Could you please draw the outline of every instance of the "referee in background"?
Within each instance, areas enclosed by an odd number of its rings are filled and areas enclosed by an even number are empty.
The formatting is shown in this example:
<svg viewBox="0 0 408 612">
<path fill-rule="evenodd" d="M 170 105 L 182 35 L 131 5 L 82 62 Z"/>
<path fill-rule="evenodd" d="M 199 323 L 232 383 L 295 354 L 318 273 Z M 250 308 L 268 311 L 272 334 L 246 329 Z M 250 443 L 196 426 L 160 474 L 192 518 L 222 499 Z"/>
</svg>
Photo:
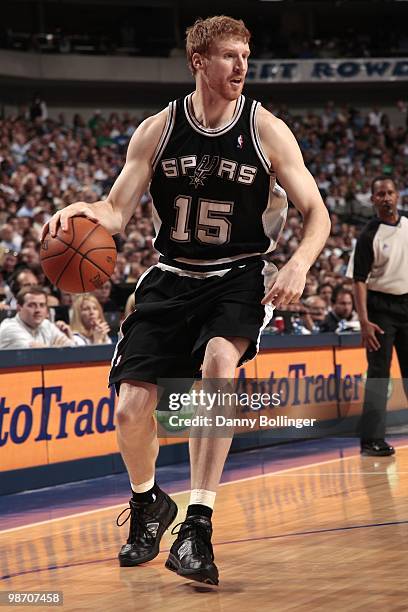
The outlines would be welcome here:
<svg viewBox="0 0 408 612">
<path fill-rule="evenodd" d="M 372 456 L 385 456 L 394 454 L 395 450 L 385 440 L 387 394 L 393 348 L 395 346 L 403 379 L 405 392 L 407 396 L 408 362 L 408 218 L 400 216 L 397 209 L 399 195 L 394 180 L 389 177 L 379 176 L 373 180 L 371 187 L 371 198 L 377 215 L 363 229 L 356 243 L 354 254 L 350 259 L 347 275 L 353 278 L 355 302 L 361 325 L 362 342 L 367 352 L 368 367 L 360 433 L 362 454 Z"/>
</svg>

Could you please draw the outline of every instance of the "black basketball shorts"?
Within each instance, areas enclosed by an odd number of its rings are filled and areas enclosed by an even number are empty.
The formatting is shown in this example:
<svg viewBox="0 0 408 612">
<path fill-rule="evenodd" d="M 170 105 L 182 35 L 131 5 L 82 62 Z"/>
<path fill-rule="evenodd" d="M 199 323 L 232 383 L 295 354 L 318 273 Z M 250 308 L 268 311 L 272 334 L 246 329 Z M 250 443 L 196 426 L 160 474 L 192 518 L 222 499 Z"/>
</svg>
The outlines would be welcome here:
<svg viewBox="0 0 408 612">
<path fill-rule="evenodd" d="M 212 338 L 235 336 L 249 338 L 250 344 L 239 365 L 253 358 L 258 351 L 261 332 L 272 316 L 273 306 L 262 306 L 261 301 L 265 294 L 265 280 L 269 275 L 271 265 L 258 258 L 248 264 L 234 267 L 223 275 L 203 278 L 192 278 L 154 266 L 147 271 L 135 291 L 136 310 L 127 317 L 122 326 L 123 338 L 118 342 L 112 361 L 109 385 L 115 384 L 118 391 L 121 380 L 137 380 L 156 384 L 158 379 L 183 378 L 195 378 L 200 371 L 207 342 Z"/>
</svg>

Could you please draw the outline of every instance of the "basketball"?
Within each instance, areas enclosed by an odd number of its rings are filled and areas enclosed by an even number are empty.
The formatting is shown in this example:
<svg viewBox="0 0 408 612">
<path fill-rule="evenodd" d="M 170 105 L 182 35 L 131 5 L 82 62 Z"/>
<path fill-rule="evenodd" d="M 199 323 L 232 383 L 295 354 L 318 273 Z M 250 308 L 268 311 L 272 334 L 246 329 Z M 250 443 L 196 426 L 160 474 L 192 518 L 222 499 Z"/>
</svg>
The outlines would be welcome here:
<svg viewBox="0 0 408 612">
<path fill-rule="evenodd" d="M 41 264 L 45 274 L 52 283 L 62 290 L 74 293 L 82 293 L 95 290 L 103 285 L 110 277 L 114 270 L 117 255 L 114 240 L 103 226 L 85 217 L 77 216 L 70 218 L 68 231 L 62 231 L 61 227 L 53 238 L 48 232 L 42 241 L 40 252 Z"/>
</svg>

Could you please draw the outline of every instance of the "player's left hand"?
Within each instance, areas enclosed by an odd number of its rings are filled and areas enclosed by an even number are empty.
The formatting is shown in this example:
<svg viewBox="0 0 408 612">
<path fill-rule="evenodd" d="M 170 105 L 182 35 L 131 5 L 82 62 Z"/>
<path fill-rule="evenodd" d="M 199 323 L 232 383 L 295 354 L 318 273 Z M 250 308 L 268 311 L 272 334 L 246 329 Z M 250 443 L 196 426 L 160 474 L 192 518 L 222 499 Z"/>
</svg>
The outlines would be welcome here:
<svg viewBox="0 0 408 612">
<path fill-rule="evenodd" d="M 276 276 L 272 285 L 262 301 L 262 305 L 271 304 L 277 308 L 290 303 L 298 302 L 304 290 L 308 268 L 296 262 L 290 261 L 283 266 Z"/>
</svg>

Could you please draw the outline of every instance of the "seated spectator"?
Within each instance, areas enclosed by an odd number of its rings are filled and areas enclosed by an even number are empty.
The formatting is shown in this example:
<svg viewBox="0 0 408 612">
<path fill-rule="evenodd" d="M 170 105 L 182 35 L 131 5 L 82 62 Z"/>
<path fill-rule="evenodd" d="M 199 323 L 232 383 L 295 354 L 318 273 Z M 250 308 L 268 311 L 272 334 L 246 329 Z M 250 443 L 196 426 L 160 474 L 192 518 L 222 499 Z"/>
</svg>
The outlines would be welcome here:
<svg viewBox="0 0 408 612">
<path fill-rule="evenodd" d="M 23 247 L 20 252 L 18 256 L 18 264 L 26 265 L 28 267 L 32 266 L 34 267 L 40 265 L 40 257 L 38 252 L 34 248 L 30 247 Z"/>
<path fill-rule="evenodd" d="M 32 196 L 26 196 L 25 200 L 23 200 L 23 204 L 22 205 L 18 210 L 16 214 L 17 217 L 26 217 L 30 219 L 30 221 L 34 214 L 33 212 L 36 207 L 37 201 L 36 203 L 36 199 Z M 31 225 L 31 222 L 30 224 L 27 225 Z"/>
<path fill-rule="evenodd" d="M 9 284 L 10 289 L 12 294 L 9 301 L 9 306 L 14 309 L 17 305 L 17 301 L 16 297 L 20 290 L 31 287 L 39 285 L 39 280 L 37 276 L 27 267 L 19 267 L 13 274 L 10 279 Z"/>
<path fill-rule="evenodd" d="M 341 283 L 342 288 L 345 290 L 348 290 L 353 296 L 353 284 L 352 279 L 350 279 L 344 278 Z M 353 300 L 353 304 L 354 306 L 354 302 Z"/>
<path fill-rule="evenodd" d="M 316 294 L 318 287 L 318 282 L 316 278 L 311 274 L 309 273 L 307 276 L 304 290 L 302 298 L 307 298 Z"/>
<path fill-rule="evenodd" d="M 22 236 L 18 234 L 10 223 L 5 223 L 0 229 L 0 246 L 3 246 L 4 248 L 15 252 L 19 252 L 22 242 Z"/>
<path fill-rule="evenodd" d="M 127 282 L 133 284 L 133 283 L 137 283 L 141 275 L 145 272 L 146 268 L 141 264 L 137 263 L 131 263 L 130 266 L 129 274 L 127 280 Z"/>
<path fill-rule="evenodd" d="M 70 307 L 72 306 L 74 300 L 74 296 L 72 293 L 62 290 L 59 291 L 60 297 L 60 304 L 61 306 Z"/>
<path fill-rule="evenodd" d="M 6 302 L 8 295 L 6 286 L 2 284 L 0 284 L 0 311 L 5 310 L 9 310 L 9 306 Z"/>
<path fill-rule="evenodd" d="M 65 329 L 61 325 L 61 318 L 59 310 L 60 310 L 59 304 L 59 300 L 57 296 L 53 295 L 48 287 L 45 288 L 47 295 L 47 303 L 48 311 L 49 315 L 48 316 L 51 321 L 56 323 L 60 330 L 67 334 Z M 72 335 L 68 332 L 68 336 L 72 339 Z"/>
<path fill-rule="evenodd" d="M 128 268 L 129 268 L 126 257 L 122 253 L 118 253 L 114 272 L 110 280 L 115 283 L 122 283 L 126 282 L 126 280 L 128 273 Z"/>
<path fill-rule="evenodd" d="M 93 294 L 101 305 L 104 312 L 108 312 L 117 311 L 118 309 L 117 303 L 111 298 L 112 284 L 110 280 L 106 280 L 100 288 L 96 289 L 92 292 Z"/>
<path fill-rule="evenodd" d="M 320 331 L 321 325 L 325 319 L 327 311 L 326 303 L 320 296 L 314 295 L 309 297 L 303 302 L 306 309 L 306 313 L 304 316 L 304 325 L 309 331 L 313 333 L 317 333 Z"/>
<path fill-rule="evenodd" d="M 321 298 L 326 302 L 327 308 L 330 308 L 331 304 L 331 300 L 333 292 L 333 287 L 328 283 L 322 283 L 318 288 L 317 295 Z"/>
<path fill-rule="evenodd" d="M 47 303 L 47 294 L 45 290 L 37 286 L 22 288 L 17 295 L 17 313 L 15 317 L 4 319 L 0 325 L 0 349 L 19 349 L 53 347 L 73 346 L 73 341 L 53 323 L 47 319 L 48 312 Z"/>
<path fill-rule="evenodd" d="M 60 305 L 60 301 L 57 296 L 54 295 L 50 293 L 47 293 L 47 304 L 48 308 L 54 308 Z"/>
<path fill-rule="evenodd" d="M 324 283 L 331 285 L 333 289 L 334 289 L 337 283 L 336 282 L 335 276 L 331 273 L 327 273 L 327 271 L 324 275 L 323 280 Z"/>
<path fill-rule="evenodd" d="M 349 331 L 359 331 L 359 324 L 357 315 L 353 308 L 353 293 L 348 289 L 346 289 L 339 285 L 334 290 L 332 298 L 332 308 L 325 318 L 321 326 L 321 331 L 324 332 Z"/>
<path fill-rule="evenodd" d="M 84 294 L 76 297 L 73 302 L 70 321 L 71 329 L 73 333 L 75 345 L 80 346 L 99 344 L 110 344 L 112 341 L 108 334 L 109 330 L 109 326 L 105 319 L 101 305 L 94 295 L 90 294 Z"/>
<path fill-rule="evenodd" d="M 11 251 L 6 249 L 0 253 L 0 263 L 2 276 L 4 280 L 8 283 L 10 278 L 13 276 L 17 263 L 17 252 Z"/>
<path fill-rule="evenodd" d="M 329 192 L 325 200 L 325 202 L 329 210 L 339 214 L 344 214 L 347 210 L 347 203 L 345 198 L 341 191 L 340 185 L 332 184 L 329 189 Z"/>
</svg>

